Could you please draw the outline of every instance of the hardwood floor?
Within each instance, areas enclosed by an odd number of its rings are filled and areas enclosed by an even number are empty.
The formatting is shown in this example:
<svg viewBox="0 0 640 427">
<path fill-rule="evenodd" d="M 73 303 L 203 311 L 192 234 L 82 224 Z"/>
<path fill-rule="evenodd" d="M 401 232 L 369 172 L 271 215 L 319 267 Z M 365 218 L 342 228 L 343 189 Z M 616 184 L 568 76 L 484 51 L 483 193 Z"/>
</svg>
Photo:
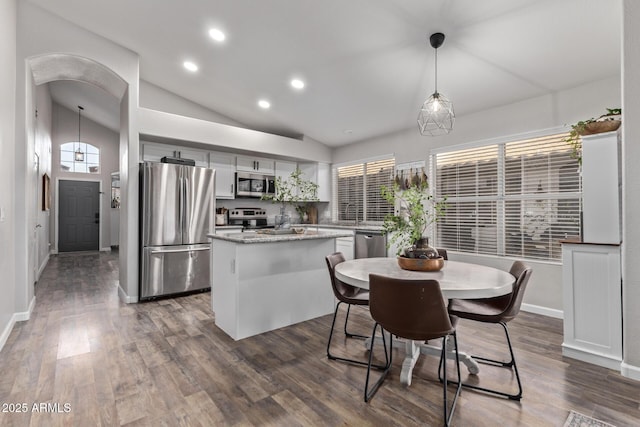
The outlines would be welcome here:
<svg viewBox="0 0 640 427">
<path fill-rule="evenodd" d="M 442 425 L 441 388 L 437 378 L 437 358 L 421 357 L 414 372 L 413 384 L 408 388 L 398 383 L 403 352 L 394 353 L 393 371 L 370 403 L 363 403 L 364 368 L 327 360 L 325 349 L 331 318 L 327 316 L 235 342 L 215 326 L 208 293 L 138 304 L 122 304 L 117 298 L 118 270 L 116 253 L 52 257 L 36 288 L 37 303 L 30 321 L 17 323 L 0 355 L 0 402 L 3 406 L 0 416 L 1 426 L 121 426 L 225 426 L 230 425 L 311 426 L 338 425 Z M 562 426 L 570 409 L 622 427 L 640 425 L 640 383 L 621 377 L 617 372 L 561 357 L 562 321 L 522 312 L 509 326 L 524 387 L 524 397 L 519 403 L 463 389 L 452 423 L 457 426 Z M 460 321 L 458 328 L 460 348 L 473 354 L 485 351 L 508 357 L 501 328 Z M 488 386 L 515 387 L 515 380 L 507 370 L 482 365 L 477 380 Z M 344 339 L 338 333 L 335 351 L 354 357 L 366 357 L 362 340 Z M 354 309 L 351 316 L 355 330 L 369 335 L 372 324 L 367 311 Z"/>
</svg>

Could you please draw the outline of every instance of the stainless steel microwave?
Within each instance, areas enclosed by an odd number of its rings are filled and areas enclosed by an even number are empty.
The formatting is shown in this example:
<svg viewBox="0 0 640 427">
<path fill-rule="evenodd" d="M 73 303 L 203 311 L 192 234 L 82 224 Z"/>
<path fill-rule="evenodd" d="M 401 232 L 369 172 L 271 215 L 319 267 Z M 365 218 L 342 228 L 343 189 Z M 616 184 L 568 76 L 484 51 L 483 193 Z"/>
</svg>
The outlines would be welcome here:
<svg viewBox="0 0 640 427">
<path fill-rule="evenodd" d="M 275 195 L 275 177 L 270 175 L 253 174 L 242 172 L 236 172 L 236 197 L 252 197 L 259 198 L 265 195 Z"/>
</svg>

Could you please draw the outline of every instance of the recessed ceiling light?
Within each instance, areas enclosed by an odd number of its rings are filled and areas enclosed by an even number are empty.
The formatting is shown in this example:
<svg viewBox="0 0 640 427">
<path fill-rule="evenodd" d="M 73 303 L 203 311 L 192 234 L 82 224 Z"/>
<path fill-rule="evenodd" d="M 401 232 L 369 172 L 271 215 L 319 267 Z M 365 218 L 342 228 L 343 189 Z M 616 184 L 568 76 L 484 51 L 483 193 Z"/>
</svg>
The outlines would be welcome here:
<svg viewBox="0 0 640 427">
<path fill-rule="evenodd" d="M 268 101 L 264 100 L 259 100 L 258 103 L 259 106 L 264 109 L 269 109 L 271 104 Z"/>
<path fill-rule="evenodd" d="M 226 35 L 220 30 L 215 28 L 213 28 L 209 30 L 209 34 L 212 39 L 218 42 L 222 42 L 226 39 Z"/>
<path fill-rule="evenodd" d="M 198 70 L 198 66 L 194 63 L 189 61 L 185 61 L 183 64 L 184 67 L 188 70 L 192 72 L 194 72 Z"/>
<path fill-rule="evenodd" d="M 292 87 L 296 89 L 300 89 L 304 88 L 305 84 L 302 80 L 298 79 L 292 79 L 290 83 Z"/>
<path fill-rule="evenodd" d="M 353 130 L 351 129 L 345 129 L 344 128 L 343 133 L 348 134 L 352 134 L 353 132 Z"/>
</svg>

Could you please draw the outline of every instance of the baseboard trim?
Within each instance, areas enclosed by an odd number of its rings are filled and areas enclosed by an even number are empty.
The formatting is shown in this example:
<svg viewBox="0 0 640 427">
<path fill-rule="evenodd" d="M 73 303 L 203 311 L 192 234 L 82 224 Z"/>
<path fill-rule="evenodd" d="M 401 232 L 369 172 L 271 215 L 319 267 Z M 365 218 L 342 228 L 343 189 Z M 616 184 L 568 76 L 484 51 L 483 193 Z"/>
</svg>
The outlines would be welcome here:
<svg viewBox="0 0 640 427">
<path fill-rule="evenodd" d="M 29 320 L 35 306 L 36 297 L 35 299 L 35 295 L 32 299 L 27 312 L 14 313 L 9 321 L 0 335 L 0 351 L 2 350 L 16 323 L 16 322 Z"/>
<path fill-rule="evenodd" d="M 622 361 L 621 366 L 621 374 L 625 377 L 635 380 L 640 381 L 640 367 L 632 365 L 630 365 Z"/>
<path fill-rule="evenodd" d="M 40 277 L 50 258 L 50 254 L 48 252 L 45 258 L 41 264 L 38 270 L 37 274 L 36 281 L 38 281 Z"/>
<path fill-rule="evenodd" d="M 563 343 L 562 346 L 562 354 L 567 357 L 579 360 L 596 365 L 600 366 L 620 372 L 621 372 L 621 368 L 622 360 L 618 357 L 602 354 L 592 352 Z"/>
<path fill-rule="evenodd" d="M 553 309 L 541 306 L 523 303 L 521 306 L 521 310 L 527 312 L 543 315 L 554 318 L 563 319 L 564 315 L 562 310 Z"/>
<path fill-rule="evenodd" d="M 121 301 L 128 304 L 132 303 L 136 303 L 138 302 L 138 298 L 137 296 L 133 297 L 127 295 L 120 285 L 118 285 L 118 295 Z"/>
<path fill-rule="evenodd" d="M 2 332 L 0 336 L 0 351 L 2 350 L 7 341 L 10 334 L 11 333 L 16 322 L 16 315 L 14 314 L 10 319 L 8 323 Z"/>
<path fill-rule="evenodd" d="M 20 321 L 28 321 L 30 318 L 34 308 L 35 308 L 36 299 L 34 295 L 31 301 L 28 310 L 25 312 L 14 313 L 15 321 Z"/>
</svg>

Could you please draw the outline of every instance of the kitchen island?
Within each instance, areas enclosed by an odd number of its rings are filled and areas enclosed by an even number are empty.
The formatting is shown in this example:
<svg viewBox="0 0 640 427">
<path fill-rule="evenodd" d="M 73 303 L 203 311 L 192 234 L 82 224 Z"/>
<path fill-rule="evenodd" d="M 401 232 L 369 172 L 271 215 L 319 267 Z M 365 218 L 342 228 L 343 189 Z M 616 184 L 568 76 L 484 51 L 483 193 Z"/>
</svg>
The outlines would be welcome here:
<svg viewBox="0 0 640 427">
<path fill-rule="evenodd" d="M 332 313 L 334 309 L 334 298 L 326 265 L 325 256 L 335 251 L 335 238 L 349 236 L 351 233 L 335 233 L 307 231 L 303 234 L 263 234 L 246 232 L 221 235 L 209 235 L 211 242 L 211 283 L 212 309 L 215 314 L 215 323 L 233 339 L 237 340 Z"/>
</svg>

